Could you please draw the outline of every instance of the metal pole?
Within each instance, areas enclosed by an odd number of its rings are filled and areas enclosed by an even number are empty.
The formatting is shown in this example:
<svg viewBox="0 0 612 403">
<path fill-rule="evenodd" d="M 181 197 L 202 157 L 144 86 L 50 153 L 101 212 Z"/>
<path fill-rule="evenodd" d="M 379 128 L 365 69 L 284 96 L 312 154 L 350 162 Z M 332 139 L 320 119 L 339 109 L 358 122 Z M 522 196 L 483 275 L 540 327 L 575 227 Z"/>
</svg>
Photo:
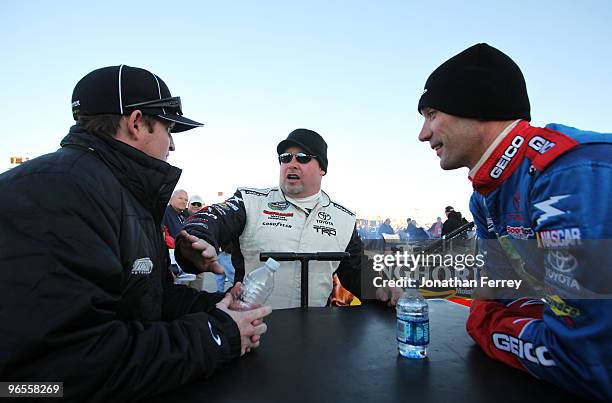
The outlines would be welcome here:
<svg viewBox="0 0 612 403">
<path fill-rule="evenodd" d="M 301 303 L 301 307 L 308 307 L 308 269 L 309 261 L 313 260 L 320 261 L 340 261 L 348 259 L 351 255 L 347 252 L 316 252 L 312 253 L 280 252 L 262 252 L 260 255 L 260 261 L 265 261 L 269 258 L 279 261 L 294 261 L 299 260 L 301 263 L 301 293 L 300 297 Z"/>
<path fill-rule="evenodd" d="M 309 261 L 305 258 L 300 258 L 301 266 L 301 293 L 300 297 L 301 301 L 301 307 L 308 307 L 308 295 L 309 291 L 308 284 L 308 269 Z"/>
</svg>

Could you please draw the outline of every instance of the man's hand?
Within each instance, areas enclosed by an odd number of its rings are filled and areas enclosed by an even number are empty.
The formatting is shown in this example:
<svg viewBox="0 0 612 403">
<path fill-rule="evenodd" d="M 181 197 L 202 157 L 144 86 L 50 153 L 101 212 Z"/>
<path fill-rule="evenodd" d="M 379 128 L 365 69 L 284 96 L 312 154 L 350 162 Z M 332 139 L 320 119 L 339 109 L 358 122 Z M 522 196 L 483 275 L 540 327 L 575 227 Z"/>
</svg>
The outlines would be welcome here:
<svg viewBox="0 0 612 403">
<path fill-rule="evenodd" d="M 397 301 L 403 293 L 403 289 L 400 287 L 391 287 L 386 286 L 380 287 L 376 290 L 376 299 L 382 302 L 387 302 L 388 307 L 392 307 L 396 306 Z"/>
<path fill-rule="evenodd" d="M 242 290 L 242 282 L 236 282 L 233 287 L 229 290 L 228 294 L 230 294 L 232 298 L 229 307 L 230 310 L 239 311 L 247 311 L 251 310 L 255 308 L 259 308 L 261 305 L 254 306 L 248 307 L 240 301 L 239 301 L 238 297 Z M 260 335 L 256 335 L 251 337 L 251 343 L 257 343 L 257 347 L 259 345 L 258 342 L 260 338 Z M 257 326 L 263 322 L 262 318 L 252 322 L 253 326 Z M 250 352 L 250 348 L 247 348 L 246 352 Z"/>
<path fill-rule="evenodd" d="M 241 304 L 238 298 L 242 290 L 242 283 L 240 282 L 236 282 L 232 288 L 230 288 L 228 293 L 231 295 L 232 299 L 231 304 L 230 302 L 229 308 L 232 310 L 236 310 L 240 311 L 245 310 L 243 304 Z M 255 307 L 252 308 L 258 308 L 259 306 Z"/>
<path fill-rule="evenodd" d="M 263 322 L 263 318 L 271 313 L 272 309 L 270 306 L 266 306 L 247 311 L 236 311 L 229 309 L 234 299 L 231 293 L 227 293 L 223 299 L 215 306 L 229 315 L 236 323 L 240 331 L 241 343 L 241 356 L 248 352 L 253 348 L 259 347 L 260 343 L 260 337 L 267 331 L 267 325 Z"/>
<path fill-rule="evenodd" d="M 193 235 L 188 234 L 184 229 L 177 236 L 182 238 L 184 242 L 180 242 L 181 252 L 182 256 L 190 261 L 200 273 L 207 271 L 219 274 L 224 273 L 224 269 L 218 262 L 218 257 L 214 247 L 205 241 Z"/>
</svg>

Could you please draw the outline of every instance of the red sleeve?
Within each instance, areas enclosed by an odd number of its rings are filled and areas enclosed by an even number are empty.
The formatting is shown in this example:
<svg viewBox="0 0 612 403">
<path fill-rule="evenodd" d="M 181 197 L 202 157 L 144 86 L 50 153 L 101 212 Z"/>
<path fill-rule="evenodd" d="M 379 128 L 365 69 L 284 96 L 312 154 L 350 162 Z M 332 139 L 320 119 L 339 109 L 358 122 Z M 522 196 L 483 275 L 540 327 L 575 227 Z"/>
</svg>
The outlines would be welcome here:
<svg viewBox="0 0 612 403">
<path fill-rule="evenodd" d="M 471 305 L 470 312 L 466 325 L 468 334 L 479 344 L 488 356 L 503 362 L 518 369 L 525 370 L 519 359 L 512 351 L 519 351 L 523 348 L 520 342 L 520 336 L 523 329 L 528 323 L 542 319 L 544 305 L 541 300 L 523 298 L 506 303 L 493 300 L 474 300 Z"/>
</svg>

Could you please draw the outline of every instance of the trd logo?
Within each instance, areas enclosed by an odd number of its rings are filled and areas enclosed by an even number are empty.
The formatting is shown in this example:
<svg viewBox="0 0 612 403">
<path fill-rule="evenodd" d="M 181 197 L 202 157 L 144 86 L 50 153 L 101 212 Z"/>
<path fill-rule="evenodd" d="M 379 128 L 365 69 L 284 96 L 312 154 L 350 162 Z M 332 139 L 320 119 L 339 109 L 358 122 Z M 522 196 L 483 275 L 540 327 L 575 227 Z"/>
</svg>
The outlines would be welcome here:
<svg viewBox="0 0 612 403">
<path fill-rule="evenodd" d="M 314 225 L 316 226 L 313 226 L 317 233 L 323 234 L 327 234 L 329 236 L 336 236 L 336 230 L 337 229 L 328 227 Z"/>
<path fill-rule="evenodd" d="M 490 172 L 490 176 L 495 179 L 498 179 L 502 175 L 504 171 L 518 151 L 519 147 L 523 144 L 524 140 L 523 136 L 517 135 L 512 141 L 510 145 L 506 149 L 503 154 L 498 161 L 495 166 Z"/>
</svg>

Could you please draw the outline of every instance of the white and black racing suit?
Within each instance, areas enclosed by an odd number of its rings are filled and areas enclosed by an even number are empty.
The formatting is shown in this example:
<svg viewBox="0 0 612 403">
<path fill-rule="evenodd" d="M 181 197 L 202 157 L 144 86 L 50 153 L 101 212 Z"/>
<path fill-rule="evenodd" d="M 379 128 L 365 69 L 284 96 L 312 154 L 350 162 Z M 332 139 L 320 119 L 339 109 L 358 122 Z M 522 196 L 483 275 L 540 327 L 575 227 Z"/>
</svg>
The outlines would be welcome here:
<svg viewBox="0 0 612 403">
<path fill-rule="evenodd" d="M 278 187 L 265 189 L 239 188 L 234 195 L 223 203 L 211 205 L 192 216 L 185 223 L 184 227 L 190 234 L 200 237 L 216 247 L 231 241 L 235 245 L 232 260 L 236 270 L 235 281 L 241 281 L 245 275 L 262 264 L 259 258 L 261 252 L 350 252 L 350 259 L 342 262 L 310 261 L 308 269 L 309 306 L 325 306 L 332 289 L 332 278 L 335 271 L 344 287 L 359 297 L 361 293 L 360 269 L 363 245 L 355 229 L 355 214 L 332 200 L 322 190 L 319 200 L 312 210 L 308 211 L 290 202 Z M 274 309 L 300 307 L 301 272 L 299 261 L 283 262 L 275 275 L 275 287 L 268 301 Z M 181 258 L 179 251 L 177 258 L 185 271 L 194 271 L 193 265 Z"/>
</svg>

